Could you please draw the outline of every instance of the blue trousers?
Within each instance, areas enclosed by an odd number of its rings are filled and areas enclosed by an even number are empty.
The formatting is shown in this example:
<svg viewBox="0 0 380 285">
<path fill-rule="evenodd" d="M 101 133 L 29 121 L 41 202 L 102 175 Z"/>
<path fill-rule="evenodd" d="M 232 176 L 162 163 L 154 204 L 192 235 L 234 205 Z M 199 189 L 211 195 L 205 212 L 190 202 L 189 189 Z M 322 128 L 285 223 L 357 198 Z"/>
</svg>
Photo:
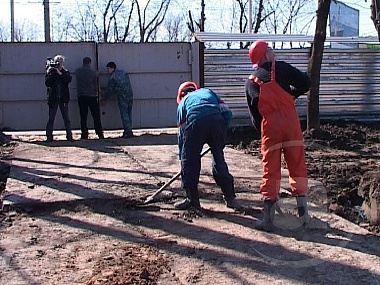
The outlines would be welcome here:
<svg viewBox="0 0 380 285">
<path fill-rule="evenodd" d="M 132 111 L 133 101 L 134 100 L 125 98 L 122 96 L 117 96 L 118 104 L 119 109 L 124 131 L 123 136 L 128 136 L 133 135 L 132 128 Z"/>
<path fill-rule="evenodd" d="M 183 135 L 183 146 L 181 154 L 182 182 L 182 187 L 186 189 L 197 189 L 201 167 L 201 152 L 204 144 L 208 144 L 210 146 L 212 154 L 212 169 L 213 177 L 218 186 L 222 188 L 223 193 L 224 193 L 223 189 L 228 189 L 228 193 L 233 193 L 233 177 L 229 172 L 227 164 L 224 157 L 224 150 L 227 130 L 225 121 L 221 115 L 217 114 L 204 117 L 189 125 L 183 125 L 180 129 Z"/>
</svg>

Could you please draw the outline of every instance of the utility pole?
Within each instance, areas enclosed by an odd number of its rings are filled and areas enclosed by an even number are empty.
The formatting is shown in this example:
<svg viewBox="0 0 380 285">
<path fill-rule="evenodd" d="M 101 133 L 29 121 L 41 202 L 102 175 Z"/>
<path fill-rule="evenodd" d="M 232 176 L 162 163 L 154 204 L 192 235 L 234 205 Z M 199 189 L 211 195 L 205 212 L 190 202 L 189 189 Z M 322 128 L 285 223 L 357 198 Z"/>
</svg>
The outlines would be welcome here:
<svg viewBox="0 0 380 285">
<path fill-rule="evenodd" d="M 11 17 L 11 42 L 14 42 L 14 37 L 15 39 L 14 32 L 14 0 L 10 0 Z"/>
<path fill-rule="evenodd" d="M 249 0 L 249 10 L 248 14 L 249 12 L 248 19 L 248 33 L 252 33 L 252 0 Z"/>
<path fill-rule="evenodd" d="M 44 18 L 45 36 L 45 42 L 51 42 L 50 31 L 50 13 L 49 4 L 49 0 L 43 0 L 44 10 Z"/>
</svg>

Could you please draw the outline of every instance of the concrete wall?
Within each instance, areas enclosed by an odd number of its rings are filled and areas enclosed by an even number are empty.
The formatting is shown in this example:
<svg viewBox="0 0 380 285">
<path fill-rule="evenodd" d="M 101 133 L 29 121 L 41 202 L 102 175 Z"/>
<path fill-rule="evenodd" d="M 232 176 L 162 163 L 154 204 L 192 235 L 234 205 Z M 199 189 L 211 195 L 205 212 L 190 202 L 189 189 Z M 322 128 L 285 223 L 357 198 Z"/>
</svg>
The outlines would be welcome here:
<svg viewBox="0 0 380 285">
<path fill-rule="evenodd" d="M 92 58 L 94 69 L 98 68 L 100 75 L 99 79 L 100 87 L 106 86 L 108 77 L 105 66 L 110 61 L 114 61 L 120 69 L 127 71 L 130 75 L 132 87 L 134 92 L 133 127 L 138 128 L 172 127 L 176 125 L 176 94 L 179 84 L 187 80 L 193 80 L 199 82 L 198 61 L 199 48 L 197 44 L 183 43 L 104 44 L 88 43 L 0 43 L 0 128 L 15 130 L 44 130 L 48 115 L 48 107 L 46 103 L 46 89 L 44 82 L 46 58 L 60 53 L 66 57 L 65 66 L 72 74 L 73 80 L 70 84 L 71 99 L 70 106 L 70 116 L 74 130 L 79 128 L 79 111 L 77 103 L 75 69 L 81 66 L 83 57 L 88 56 Z M 105 105 L 101 107 L 102 122 L 105 129 L 121 129 L 122 125 L 115 97 Z M 56 118 L 55 126 L 56 130 L 64 129 L 61 116 L 58 111 Z M 91 129 L 93 125 L 90 115 L 87 123 Z"/>
<path fill-rule="evenodd" d="M 167 43 L 117 44 L 75 43 L 0 43 L 0 128 L 6 129 L 31 131 L 45 129 L 48 113 L 48 107 L 46 103 L 46 89 L 44 82 L 46 57 L 59 53 L 66 56 L 65 65 L 73 75 L 73 81 L 70 85 L 71 94 L 70 115 L 74 129 L 79 129 L 79 112 L 77 103 L 75 69 L 82 65 L 82 57 L 89 56 L 93 59 L 93 67 L 100 71 L 99 88 L 107 84 L 106 65 L 109 61 L 114 61 L 118 67 L 129 72 L 134 93 L 133 128 L 149 128 L 172 127 L 176 126 L 176 95 L 179 84 L 187 80 L 193 80 L 215 90 L 230 106 L 234 113 L 234 125 L 250 124 L 244 91 L 244 83 L 252 69 L 246 50 L 205 50 L 203 59 L 200 43 Z M 320 88 L 320 118 L 359 119 L 380 119 L 380 54 L 379 50 L 363 49 L 343 50 L 325 49 L 322 66 Z M 278 60 L 285 60 L 306 72 L 310 53 L 308 49 L 276 50 Z M 103 127 L 107 130 L 123 128 L 115 98 L 109 102 L 101 107 Z M 296 102 L 297 108 L 301 117 L 306 117 L 307 97 L 302 95 Z M 55 130 L 62 130 L 64 125 L 58 112 L 56 119 Z M 93 125 L 90 115 L 87 123 L 91 129 Z"/>
</svg>

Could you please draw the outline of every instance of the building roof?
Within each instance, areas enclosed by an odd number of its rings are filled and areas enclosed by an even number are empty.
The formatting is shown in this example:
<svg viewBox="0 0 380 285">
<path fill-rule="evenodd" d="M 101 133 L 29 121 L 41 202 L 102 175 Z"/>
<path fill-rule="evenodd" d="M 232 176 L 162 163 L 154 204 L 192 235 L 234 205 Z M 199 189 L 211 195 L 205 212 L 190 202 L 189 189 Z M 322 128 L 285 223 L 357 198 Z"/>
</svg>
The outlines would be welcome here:
<svg viewBox="0 0 380 285">
<path fill-rule="evenodd" d="M 314 36 L 300 35 L 269 34 L 260 34 L 238 33 L 223 33 L 201 32 L 197 32 L 193 34 L 197 41 L 204 42 L 237 42 L 241 41 L 246 42 L 250 42 L 258 40 L 263 40 L 271 42 L 314 42 Z M 352 43 L 379 43 L 379 39 L 376 37 L 326 37 L 325 42 Z"/>
</svg>

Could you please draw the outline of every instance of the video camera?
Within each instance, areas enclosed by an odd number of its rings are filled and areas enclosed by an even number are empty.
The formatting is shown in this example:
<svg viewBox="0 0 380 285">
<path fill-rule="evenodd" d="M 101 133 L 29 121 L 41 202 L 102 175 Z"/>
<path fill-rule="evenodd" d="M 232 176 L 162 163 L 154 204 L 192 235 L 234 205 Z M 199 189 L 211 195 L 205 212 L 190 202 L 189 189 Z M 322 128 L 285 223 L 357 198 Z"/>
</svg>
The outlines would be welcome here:
<svg viewBox="0 0 380 285">
<path fill-rule="evenodd" d="M 46 64 L 46 69 L 48 69 L 50 67 L 54 68 L 58 68 L 58 67 L 60 63 L 56 61 L 54 61 L 51 57 L 47 57 Z"/>
</svg>

